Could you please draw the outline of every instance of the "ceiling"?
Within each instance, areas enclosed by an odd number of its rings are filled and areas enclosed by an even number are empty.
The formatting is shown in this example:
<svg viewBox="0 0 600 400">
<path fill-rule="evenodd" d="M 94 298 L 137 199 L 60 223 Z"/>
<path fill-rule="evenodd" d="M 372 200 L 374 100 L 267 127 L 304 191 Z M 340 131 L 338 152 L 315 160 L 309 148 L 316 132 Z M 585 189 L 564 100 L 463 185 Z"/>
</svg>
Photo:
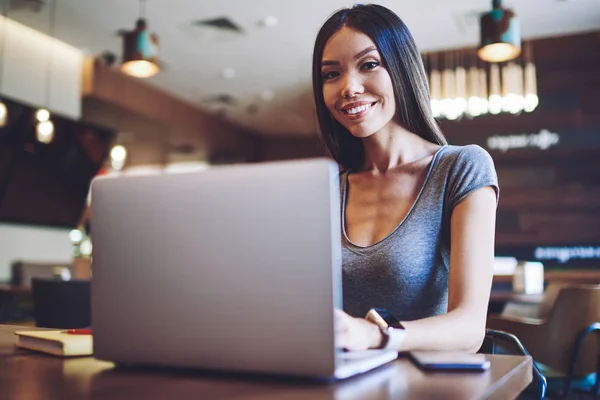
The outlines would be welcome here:
<svg viewBox="0 0 600 400">
<path fill-rule="evenodd" d="M 264 135 L 289 136 L 313 135 L 317 131 L 311 88 L 311 59 L 313 43 L 318 29 L 330 14 L 339 8 L 354 3 L 341 0 L 147 0 L 145 14 L 151 30 L 159 35 L 161 58 L 166 68 L 148 82 L 211 112 L 219 112 L 234 123 Z M 138 0 L 57 0 L 55 32 L 50 32 L 49 14 L 47 6 L 38 11 L 26 6 L 37 0 L 11 0 L 14 5 L 7 16 L 95 55 L 108 50 L 120 56 L 121 44 L 117 31 L 121 29 L 132 29 L 140 11 Z M 411 31 L 422 52 L 477 45 L 479 32 L 478 14 L 491 8 L 491 0 L 380 0 L 379 4 L 385 5 L 399 14 Z M 513 0 L 504 2 L 505 6 L 513 8 L 519 17 L 523 38 L 527 39 L 600 29 L 600 0 Z M 195 26 L 193 20 L 227 17 L 242 29 L 242 33 L 232 33 Z M 206 101 L 224 93 L 238 100 L 233 106 Z M 271 15 L 277 18 L 277 25 L 266 26 L 260 22 Z M 223 70 L 233 68 L 234 76 L 229 79 L 223 77 Z"/>
</svg>

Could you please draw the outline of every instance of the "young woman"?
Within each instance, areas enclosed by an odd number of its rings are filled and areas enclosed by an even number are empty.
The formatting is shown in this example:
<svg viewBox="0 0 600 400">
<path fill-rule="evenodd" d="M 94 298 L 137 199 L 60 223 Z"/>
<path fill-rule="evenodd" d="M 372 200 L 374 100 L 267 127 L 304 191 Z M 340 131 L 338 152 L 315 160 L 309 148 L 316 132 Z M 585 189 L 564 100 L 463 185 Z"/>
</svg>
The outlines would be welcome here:
<svg viewBox="0 0 600 400">
<path fill-rule="evenodd" d="M 477 351 L 483 339 L 492 275 L 496 205 L 499 191 L 493 161 L 486 151 L 475 145 L 461 147 L 448 145 L 431 113 L 428 84 L 420 54 L 408 29 L 398 16 L 388 9 L 377 5 L 358 5 L 348 9 L 339 10 L 326 21 L 316 39 L 313 58 L 313 85 L 319 123 L 324 141 L 333 157 L 342 167 L 340 179 L 342 200 L 343 288 L 344 312 L 337 310 L 339 346 L 349 349 L 390 348 L 387 332 L 363 317 L 373 308 L 385 309 L 399 320 L 393 348 L 403 351 L 422 349 Z"/>
</svg>

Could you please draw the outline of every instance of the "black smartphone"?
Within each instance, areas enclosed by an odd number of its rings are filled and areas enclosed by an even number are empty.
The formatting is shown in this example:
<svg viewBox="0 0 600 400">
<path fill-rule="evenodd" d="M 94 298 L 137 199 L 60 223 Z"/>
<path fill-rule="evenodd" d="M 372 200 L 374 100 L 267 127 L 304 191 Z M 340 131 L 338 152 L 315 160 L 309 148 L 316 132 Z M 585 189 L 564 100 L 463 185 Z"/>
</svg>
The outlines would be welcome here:
<svg viewBox="0 0 600 400">
<path fill-rule="evenodd" d="M 463 352 L 433 351 L 413 351 L 408 353 L 411 361 L 421 369 L 427 371 L 469 371 L 480 372 L 488 370 L 490 366 L 490 362 L 485 354 L 475 354 Z"/>
</svg>

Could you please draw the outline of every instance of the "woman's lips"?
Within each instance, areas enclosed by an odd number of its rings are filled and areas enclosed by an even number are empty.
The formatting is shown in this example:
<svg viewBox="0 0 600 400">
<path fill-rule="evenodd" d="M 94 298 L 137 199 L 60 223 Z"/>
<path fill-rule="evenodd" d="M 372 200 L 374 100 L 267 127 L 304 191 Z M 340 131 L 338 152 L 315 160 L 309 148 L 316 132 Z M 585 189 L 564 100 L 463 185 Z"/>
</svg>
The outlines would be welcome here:
<svg viewBox="0 0 600 400">
<path fill-rule="evenodd" d="M 352 120 L 356 120 L 362 118 L 372 109 L 376 102 L 363 102 L 361 103 L 353 103 L 346 106 L 342 108 L 342 112 L 348 119 Z"/>
</svg>

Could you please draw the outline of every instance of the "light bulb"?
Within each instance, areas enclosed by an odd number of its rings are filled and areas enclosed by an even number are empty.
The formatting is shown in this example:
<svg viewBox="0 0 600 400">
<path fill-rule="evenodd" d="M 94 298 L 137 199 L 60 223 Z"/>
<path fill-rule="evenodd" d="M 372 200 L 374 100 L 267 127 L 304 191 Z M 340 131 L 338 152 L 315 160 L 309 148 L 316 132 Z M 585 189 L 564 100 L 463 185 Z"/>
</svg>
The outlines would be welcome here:
<svg viewBox="0 0 600 400">
<path fill-rule="evenodd" d="M 153 76 L 157 74 L 160 70 L 159 66 L 155 63 L 149 61 L 143 60 L 133 60 L 122 64 L 121 69 L 125 74 L 139 78 L 148 78 Z"/>
<path fill-rule="evenodd" d="M 42 122 L 48 121 L 50 118 L 50 112 L 46 109 L 38 109 L 36 113 L 36 117 L 37 121 Z"/>
<path fill-rule="evenodd" d="M 0 100 L 0 127 L 5 127 L 8 121 L 8 111 L 6 105 L 2 102 Z"/>
<path fill-rule="evenodd" d="M 430 102 L 432 114 L 434 118 L 437 118 L 441 116 L 442 114 L 442 109 L 441 102 L 438 100 L 432 99 Z"/>
<path fill-rule="evenodd" d="M 38 122 L 36 129 L 36 136 L 38 141 L 45 144 L 49 144 L 53 140 L 54 134 L 54 126 L 51 120 L 46 120 L 48 121 Z"/>
<path fill-rule="evenodd" d="M 124 146 L 120 145 L 115 145 L 112 149 L 110 153 L 111 159 L 115 161 L 119 161 L 121 162 L 125 160 L 127 156 L 127 152 Z"/>
<path fill-rule="evenodd" d="M 498 64 L 492 64 L 490 67 L 490 81 L 489 100 L 488 104 L 489 108 L 489 112 L 492 114 L 499 114 L 502 110 L 502 98 L 500 84 L 500 70 Z"/>
<path fill-rule="evenodd" d="M 526 112 L 530 112 L 534 110 L 538 105 L 539 101 L 537 93 L 537 88 L 536 69 L 533 63 L 528 63 L 525 68 L 524 75 L 525 96 L 524 103 L 524 109 Z"/>
<path fill-rule="evenodd" d="M 467 110 L 468 114 L 474 117 L 481 115 L 480 102 L 478 97 L 473 96 L 468 99 L 468 108 Z"/>
<path fill-rule="evenodd" d="M 72 243 L 78 243 L 82 241 L 83 237 L 83 235 L 81 231 L 77 229 L 74 229 L 69 232 L 69 237 Z"/>
<path fill-rule="evenodd" d="M 539 102 L 538 96 L 535 94 L 530 93 L 525 96 L 524 105 L 524 111 L 529 112 L 533 111 L 538 106 Z"/>
</svg>

